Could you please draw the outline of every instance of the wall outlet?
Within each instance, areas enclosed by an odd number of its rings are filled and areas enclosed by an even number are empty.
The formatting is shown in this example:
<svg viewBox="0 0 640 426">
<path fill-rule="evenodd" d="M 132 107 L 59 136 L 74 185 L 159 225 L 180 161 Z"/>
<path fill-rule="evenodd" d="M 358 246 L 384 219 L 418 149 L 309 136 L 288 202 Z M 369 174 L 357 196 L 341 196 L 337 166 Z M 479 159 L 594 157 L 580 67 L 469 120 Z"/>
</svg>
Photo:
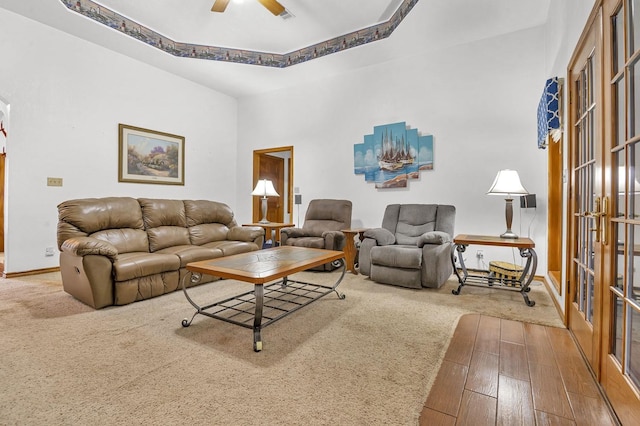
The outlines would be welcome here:
<svg viewBox="0 0 640 426">
<path fill-rule="evenodd" d="M 48 257 L 54 256 L 54 248 L 52 247 L 46 247 L 45 250 L 45 256 Z"/>
<path fill-rule="evenodd" d="M 62 187 L 63 185 L 63 179 L 61 178 L 51 177 L 47 177 L 47 186 L 55 186 Z"/>
<path fill-rule="evenodd" d="M 477 250 L 476 253 L 476 258 L 479 259 L 483 259 L 484 257 L 484 255 L 483 250 Z"/>
</svg>

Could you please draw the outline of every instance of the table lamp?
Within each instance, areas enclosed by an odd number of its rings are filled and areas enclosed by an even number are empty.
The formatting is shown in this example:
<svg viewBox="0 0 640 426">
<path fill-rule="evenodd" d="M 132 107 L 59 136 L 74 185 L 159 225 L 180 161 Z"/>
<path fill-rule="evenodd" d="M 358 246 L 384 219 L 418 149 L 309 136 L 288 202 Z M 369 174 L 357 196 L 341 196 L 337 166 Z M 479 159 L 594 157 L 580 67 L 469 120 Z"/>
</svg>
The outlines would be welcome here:
<svg viewBox="0 0 640 426">
<path fill-rule="evenodd" d="M 262 218 L 258 223 L 269 223 L 266 217 L 267 215 L 267 196 L 274 196 L 278 197 L 279 195 L 276 191 L 271 181 L 266 179 L 262 179 L 257 182 L 256 186 L 251 195 L 256 196 L 261 196 L 261 208 Z"/>
<path fill-rule="evenodd" d="M 502 195 L 506 196 L 505 201 L 506 201 L 505 212 L 507 230 L 499 237 L 506 238 L 515 239 L 519 237 L 511 230 L 513 215 L 513 195 L 525 195 L 529 193 L 522 185 L 517 171 L 506 169 L 499 171 L 492 185 L 486 194 L 491 195 Z"/>
</svg>

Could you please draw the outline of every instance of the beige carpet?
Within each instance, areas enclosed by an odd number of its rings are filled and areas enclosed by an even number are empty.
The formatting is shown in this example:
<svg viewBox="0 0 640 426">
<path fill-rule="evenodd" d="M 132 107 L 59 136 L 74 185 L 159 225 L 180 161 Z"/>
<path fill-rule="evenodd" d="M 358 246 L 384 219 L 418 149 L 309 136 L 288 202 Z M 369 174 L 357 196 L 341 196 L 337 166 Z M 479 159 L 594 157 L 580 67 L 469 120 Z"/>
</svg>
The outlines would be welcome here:
<svg viewBox="0 0 640 426">
<path fill-rule="evenodd" d="M 261 331 L 265 347 L 261 353 L 253 352 L 251 330 L 198 315 L 191 326 L 183 329 L 180 321 L 194 313 L 181 291 L 134 304 L 95 311 L 62 292 L 59 277 L 0 280 L 0 424 L 129 425 L 172 425 L 201 423 L 209 425 L 411 425 L 416 423 L 460 315 L 473 312 L 556 326 L 563 326 L 543 285 L 532 286 L 531 297 L 537 305 L 529 309 L 517 293 L 466 286 L 458 297 L 450 293 L 457 283 L 452 279 L 441 290 L 409 290 L 374 283 L 363 277 L 347 274 L 339 289 L 347 295 L 344 301 L 332 294 Z M 231 281 L 222 281 L 193 288 L 192 293 L 200 303 L 215 301 L 247 285 Z M 296 275 L 328 282 L 335 279 L 337 273 L 306 273 Z"/>
</svg>

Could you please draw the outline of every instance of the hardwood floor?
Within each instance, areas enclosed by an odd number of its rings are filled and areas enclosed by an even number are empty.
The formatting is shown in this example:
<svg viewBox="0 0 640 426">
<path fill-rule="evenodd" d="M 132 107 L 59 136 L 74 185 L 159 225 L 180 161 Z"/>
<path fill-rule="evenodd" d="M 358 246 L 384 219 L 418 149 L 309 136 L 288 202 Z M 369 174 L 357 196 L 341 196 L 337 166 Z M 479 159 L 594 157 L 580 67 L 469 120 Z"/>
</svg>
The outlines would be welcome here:
<svg viewBox="0 0 640 426">
<path fill-rule="evenodd" d="M 460 320 L 420 417 L 420 425 L 587 425 L 592 426 L 619 425 L 618 421 L 611 412 L 568 330 L 496 318 L 482 315 L 471 314 L 463 316 Z"/>
</svg>

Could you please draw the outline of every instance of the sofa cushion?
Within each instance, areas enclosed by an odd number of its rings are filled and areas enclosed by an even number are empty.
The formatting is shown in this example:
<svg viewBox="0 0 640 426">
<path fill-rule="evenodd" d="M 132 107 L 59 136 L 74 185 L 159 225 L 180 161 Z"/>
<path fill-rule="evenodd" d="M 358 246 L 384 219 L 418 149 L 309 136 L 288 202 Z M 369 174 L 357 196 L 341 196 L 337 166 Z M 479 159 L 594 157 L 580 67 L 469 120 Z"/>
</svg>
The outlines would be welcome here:
<svg viewBox="0 0 640 426">
<path fill-rule="evenodd" d="M 98 231 L 109 229 L 119 229 L 126 228 L 144 230 L 141 207 L 136 199 L 127 197 L 107 197 L 105 198 L 93 198 L 69 200 L 61 203 L 57 206 L 59 219 L 57 233 L 57 238 L 59 249 L 65 240 L 75 237 L 86 237 Z"/>
<path fill-rule="evenodd" d="M 177 246 L 174 246 L 162 249 L 154 253 L 157 254 L 172 254 L 178 256 L 180 260 L 180 267 L 185 267 L 188 263 L 193 262 L 217 258 L 223 256 L 223 251 L 216 248 L 211 248 L 189 245 L 181 245 Z"/>
<path fill-rule="evenodd" d="M 427 232 L 436 230 L 437 221 L 438 205 L 434 204 L 393 204 L 387 206 L 383 218 L 382 227 L 388 230 L 395 234 L 397 244 L 411 245 L 415 245 L 419 236 Z"/>
<path fill-rule="evenodd" d="M 212 249 L 220 250 L 224 256 L 225 256 L 259 250 L 261 247 L 252 242 L 234 241 L 218 241 L 205 244 L 204 247 Z"/>
<path fill-rule="evenodd" d="M 412 269 L 420 269 L 422 262 L 422 250 L 416 246 L 387 245 L 389 246 L 376 246 L 371 248 L 370 255 L 372 264 L 376 265 L 399 268 Z"/>
<path fill-rule="evenodd" d="M 159 226 L 159 227 L 148 229 L 147 232 L 149 240 L 149 251 L 154 252 L 169 247 L 184 245 L 190 245 L 188 231 L 186 228 L 175 226 Z"/>
<path fill-rule="evenodd" d="M 181 200 L 153 199 L 141 198 L 138 200 L 142 210 L 144 224 L 149 238 L 149 251 L 155 252 L 164 248 L 180 245 L 189 245 L 190 243 L 188 231 L 186 227 L 186 218 L 184 202 Z"/>
<path fill-rule="evenodd" d="M 204 200 L 184 200 L 184 205 L 186 217 L 186 226 L 191 227 L 201 224 L 212 223 L 219 223 L 231 227 L 235 225 L 233 212 L 228 205 L 219 202 Z"/>
<path fill-rule="evenodd" d="M 117 259 L 113 263 L 115 281 L 124 281 L 133 279 L 171 271 L 177 271 L 180 267 L 180 260 L 178 256 L 171 254 L 162 254 L 143 252 L 132 252 L 118 255 Z"/>
<path fill-rule="evenodd" d="M 141 198 L 138 201 L 141 207 L 145 229 L 155 228 L 161 226 L 176 226 L 186 228 L 186 219 L 184 203 L 182 200 L 152 199 Z"/>
<path fill-rule="evenodd" d="M 309 237 L 290 238 L 286 240 L 286 245 L 303 247 L 325 249 L 325 241 L 323 237 L 318 237 L 312 236 Z"/>
<path fill-rule="evenodd" d="M 417 238 L 426 232 L 435 230 L 436 223 L 437 205 L 420 205 L 409 204 L 401 206 L 398 216 L 398 221 L 395 234 L 397 244 L 406 244 L 413 245 L 417 243 Z"/>
<path fill-rule="evenodd" d="M 350 200 L 314 199 L 309 203 L 302 228 L 304 229 L 306 236 L 313 236 L 320 237 L 326 231 L 338 231 L 350 228 L 351 224 L 352 205 Z"/>
<path fill-rule="evenodd" d="M 120 229 L 108 229 L 99 231 L 91 234 L 91 237 L 110 243 L 117 249 L 118 253 L 139 252 L 149 252 L 149 243 L 146 232 L 140 229 L 122 228 Z"/>
<path fill-rule="evenodd" d="M 225 224 L 219 223 L 205 223 L 189 227 L 188 232 L 191 244 L 198 245 L 202 245 L 210 242 L 226 240 L 230 229 Z"/>
</svg>

